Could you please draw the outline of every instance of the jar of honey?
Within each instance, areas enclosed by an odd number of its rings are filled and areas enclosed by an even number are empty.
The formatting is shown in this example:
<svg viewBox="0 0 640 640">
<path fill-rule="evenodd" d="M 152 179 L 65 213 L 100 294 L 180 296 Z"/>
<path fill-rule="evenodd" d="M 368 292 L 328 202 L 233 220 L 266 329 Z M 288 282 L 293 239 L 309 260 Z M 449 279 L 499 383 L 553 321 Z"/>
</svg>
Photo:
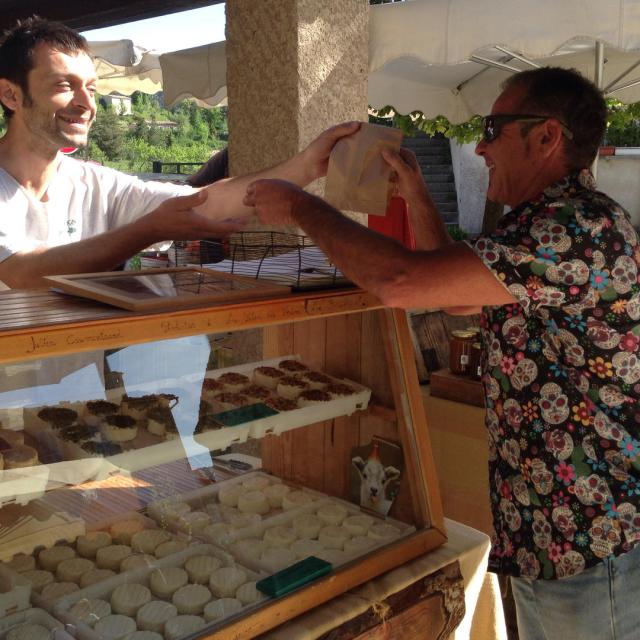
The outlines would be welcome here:
<svg viewBox="0 0 640 640">
<path fill-rule="evenodd" d="M 466 330 L 453 330 L 450 335 L 449 370 L 456 375 L 468 375 L 470 372 L 470 360 L 472 348 L 472 344 L 476 341 L 476 336 L 475 332 Z"/>
</svg>

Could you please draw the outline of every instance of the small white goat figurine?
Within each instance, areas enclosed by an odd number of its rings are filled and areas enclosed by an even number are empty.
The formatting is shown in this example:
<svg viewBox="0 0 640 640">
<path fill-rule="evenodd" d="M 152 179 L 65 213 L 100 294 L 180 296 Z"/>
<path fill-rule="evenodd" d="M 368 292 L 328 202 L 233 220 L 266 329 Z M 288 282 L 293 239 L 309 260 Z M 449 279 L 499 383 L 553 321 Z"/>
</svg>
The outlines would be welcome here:
<svg viewBox="0 0 640 640">
<path fill-rule="evenodd" d="M 383 466 L 380 458 L 379 445 L 374 442 L 372 451 L 365 462 L 360 455 L 351 459 L 361 478 L 360 491 L 360 506 L 372 510 L 384 515 L 388 514 L 392 501 L 386 497 L 386 488 L 390 482 L 399 478 L 401 472 L 393 466 Z"/>
</svg>

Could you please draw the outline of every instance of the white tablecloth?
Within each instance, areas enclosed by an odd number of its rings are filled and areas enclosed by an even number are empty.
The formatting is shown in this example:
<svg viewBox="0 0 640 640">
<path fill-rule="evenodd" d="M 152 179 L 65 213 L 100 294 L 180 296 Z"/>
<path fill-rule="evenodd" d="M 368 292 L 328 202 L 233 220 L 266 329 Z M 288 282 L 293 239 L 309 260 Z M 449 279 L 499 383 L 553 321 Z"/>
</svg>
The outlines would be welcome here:
<svg viewBox="0 0 640 640">
<path fill-rule="evenodd" d="M 446 518 L 445 523 L 448 536 L 447 543 L 424 556 L 403 565 L 281 626 L 265 635 L 270 640 L 310 639 L 315 638 L 366 611 L 375 602 L 379 602 L 426 576 L 457 560 L 459 564 L 464 583 L 466 613 L 454 636 L 455 640 L 506 640 L 507 636 L 499 589 L 496 576 L 486 571 L 490 542 L 488 536 L 476 530 Z"/>
</svg>

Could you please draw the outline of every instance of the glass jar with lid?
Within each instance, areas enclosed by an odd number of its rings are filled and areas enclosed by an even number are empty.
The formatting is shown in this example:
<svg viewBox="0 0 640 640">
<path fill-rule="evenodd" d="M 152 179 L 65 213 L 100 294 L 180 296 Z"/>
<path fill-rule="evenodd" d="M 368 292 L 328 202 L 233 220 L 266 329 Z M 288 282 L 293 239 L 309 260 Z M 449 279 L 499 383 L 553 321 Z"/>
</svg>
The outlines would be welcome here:
<svg viewBox="0 0 640 640">
<path fill-rule="evenodd" d="M 476 332 L 469 330 L 453 330 L 450 335 L 449 370 L 456 375 L 468 375 L 470 372 L 470 359 L 472 348 L 472 344 L 477 341 Z"/>
</svg>

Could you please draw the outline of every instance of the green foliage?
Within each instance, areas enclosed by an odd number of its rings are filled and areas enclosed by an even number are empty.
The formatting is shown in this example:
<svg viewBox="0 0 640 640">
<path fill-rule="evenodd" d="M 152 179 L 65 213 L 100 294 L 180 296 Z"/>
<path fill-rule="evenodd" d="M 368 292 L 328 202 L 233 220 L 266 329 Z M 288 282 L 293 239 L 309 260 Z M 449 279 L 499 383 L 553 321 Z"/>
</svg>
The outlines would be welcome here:
<svg viewBox="0 0 640 640">
<path fill-rule="evenodd" d="M 425 117 L 421 111 L 414 111 L 405 115 L 397 113 L 391 105 L 378 110 L 374 110 L 375 115 L 369 119 L 373 121 L 379 121 L 384 118 L 388 124 L 391 115 L 393 126 L 400 128 L 408 137 L 416 134 L 416 130 L 421 131 L 430 136 L 441 134 L 460 143 L 474 142 L 480 139 L 482 128 L 480 116 L 475 116 L 467 122 L 453 125 L 445 116 L 439 116 L 430 119 Z"/>
<path fill-rule="evenodd" d="M 96 120 L 90 132 L 90 139 L 100 151 L 103 156 L 108 160 L 116 160 L 122 155 L 125 138 L 125 124 L 122 117 L 116 113 L 114 109 L 110 107 L 106 108 L 102 105 L 98 105 Z"/>
<path fill-rule="evenodd" d="M 138 173 L 151 171 L 151 161 L 156 160 L 167 162 L 204 162 L 211 156 L 211 147 L 207 144 L 203 143 L 188 145 L 173 144 L 165 146 L 157 146 L 142 138 L 130 138 L 127 142 L 124 153 L 117 163 L 109 163 L 109 166 L 126 171 Z"/>
<path fill-rule="evenodd" d="M 430 136 L 441 134 L 460 143 L 476 142 L 480 139 L 482 131 L 481 116 L 475 116 L 468 121 L 460 124 L 452 124 L 445 116 L 438 116 L 434 118 L 426 118 L 421 111 L 414 111 L 405 115 L 397 113 L 392 105 L 378 110 L 372 110 L 375 115 L 370 117 L 370 121 L 382 124 L 390 124 L 401 129 L 405 135 L 412 136 L 416 134 L 416 130 L 422 131 Z M 640 102 L 627 105 L 609 97 L 607 101 L 608 111 L 608 124 L 605 136 L 605 144 L 616 146 L 640 146 Z"/>
<path fill-rule="evenodd" d="M 608 126 L 605 138 L 605 143 L 614 146 L 640 146 L 640 103 L 635 103 L 627 105 L 611 98 L 607 100 L 608 108 Z"/>
<path fill-rule="evenodd" d="M 447 225 L 447 230 L 451 238 L 456 241 L 463 241 L 468 237 L 466 232 L 457 225 Z"/>
<path fill-rule="evenodd" d="M 96 120 L 91 130 L 88 147 L 82 151 L 81 156 L 120 170 L 139 173 L 151 171 L 153 161 L 176 162 L 204 162 L 210 157 L 212 152 L 223 147 L 228 135 L 226 108 L 207 109 L 199 107 L 192 101 L 184 101 L 170 109 L 162 108 L 159 97 L 135 92 L 132 96 L 132 115 L 117 114 L 112 108 L 106 108 L 99 103 Z"/>
</svg>

